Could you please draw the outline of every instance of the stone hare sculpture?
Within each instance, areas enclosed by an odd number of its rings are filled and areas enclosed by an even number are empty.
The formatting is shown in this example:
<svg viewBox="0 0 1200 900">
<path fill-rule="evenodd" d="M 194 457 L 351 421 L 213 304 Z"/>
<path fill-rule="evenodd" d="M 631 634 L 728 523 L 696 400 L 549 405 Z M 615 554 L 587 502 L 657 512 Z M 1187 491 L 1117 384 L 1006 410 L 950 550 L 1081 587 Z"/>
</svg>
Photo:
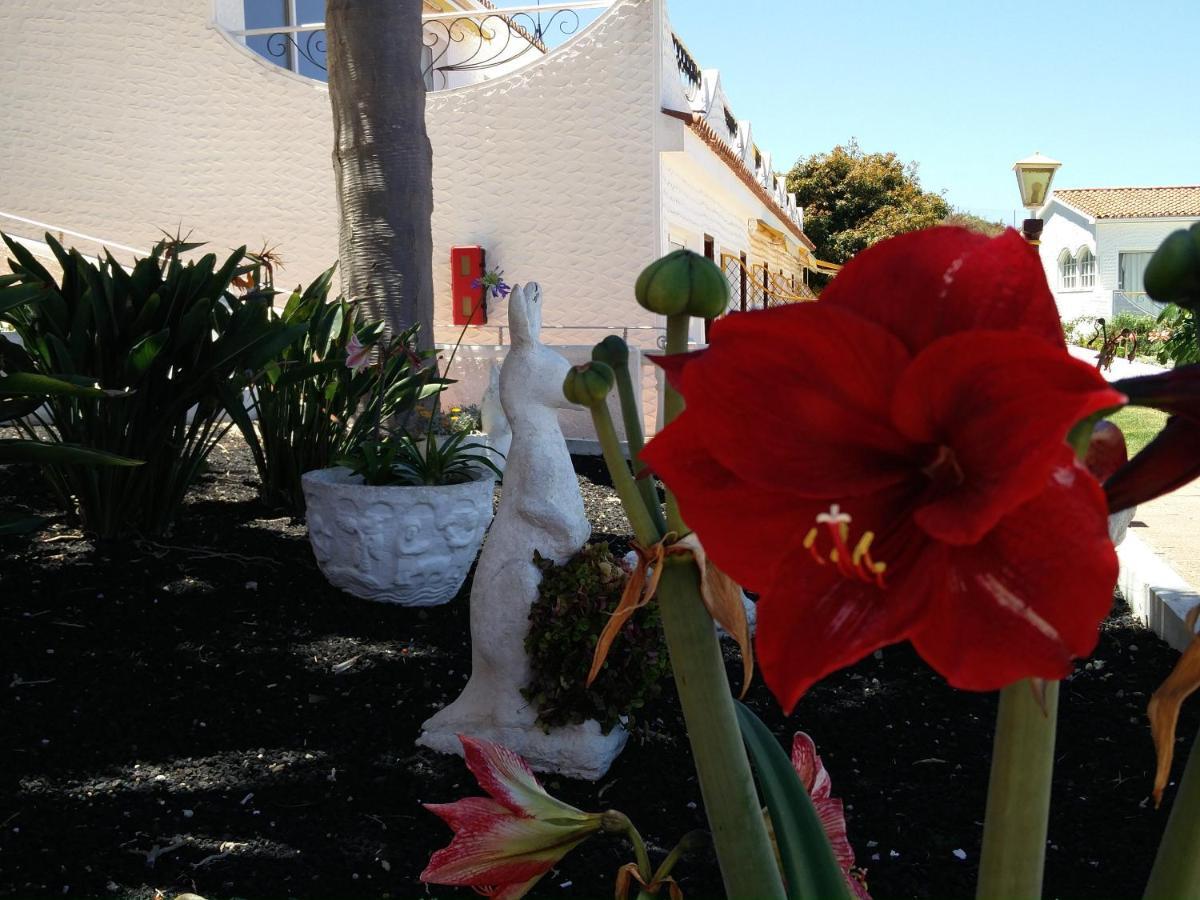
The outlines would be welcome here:
<svg viewBox="0 0 1200 900">
<path fill-rule="evenodd" d="M 512 431 L 500 400 L 500 367 L 494 363 L 489 368 L 489 384 L 480 403 L 480 427 L 487 436 L 490 457 L 499 470 L 503 472 L 512 441 Z"/>
<path fill-rule="evenodd" d="M 418 743 L 442 752 L 462 754 L 458 733 L 497 742 L 522 755 L 535 769 L 595 780 L 603 775 L 623 747 L 627 736 L 619 727 L 604 736 L 596 721 L 545 731 L 536 722 L 536 709 L 519 693 L 532 676 L 524 645 L 530 609 L 537 597 L 541 574 L 533 562 L 534 552 L 559 564 L 567 561 L 591 536 L 576 477 L 557 418 L 557 409 L 575 408 L 564 399 L 561 388 L 570 365 L 562 356 L 539 342 L 543 298 L 537 283 L 514 287 L 509 298 L 509 323 L 513 342 L 499 375 L 500 399 L 512 433 L 500 505 L 477 565 L 470 600 L 472 674 L 460 697 L 424 723 Z"/>
</svg>

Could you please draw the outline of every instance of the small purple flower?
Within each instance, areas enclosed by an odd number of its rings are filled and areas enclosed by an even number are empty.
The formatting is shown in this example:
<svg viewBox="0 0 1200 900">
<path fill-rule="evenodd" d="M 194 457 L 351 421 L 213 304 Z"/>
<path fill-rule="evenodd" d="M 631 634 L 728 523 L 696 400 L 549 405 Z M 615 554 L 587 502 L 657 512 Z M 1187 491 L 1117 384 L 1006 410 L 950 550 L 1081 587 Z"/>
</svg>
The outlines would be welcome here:
<svg viewBox="0 0 1200 900">
<path fill-rule="evenodd" d="M 347 356 L 345 365 L 357 374 L 370 365 L 370 348 L 364 346 L 360 341 L 357 335 L 352 335 L 346 349 Z"/>
<path fill-rule="evenodd" d="M 494 299 L 504 299 L 511 293 L 512 287 L 503 280 L 503 270 L 496 269 L 487 271 L 481 278 L 476 279 L 471 283 L 474 289 L 485 288 L 485 295 L 489 292 Z"/>
</svg>

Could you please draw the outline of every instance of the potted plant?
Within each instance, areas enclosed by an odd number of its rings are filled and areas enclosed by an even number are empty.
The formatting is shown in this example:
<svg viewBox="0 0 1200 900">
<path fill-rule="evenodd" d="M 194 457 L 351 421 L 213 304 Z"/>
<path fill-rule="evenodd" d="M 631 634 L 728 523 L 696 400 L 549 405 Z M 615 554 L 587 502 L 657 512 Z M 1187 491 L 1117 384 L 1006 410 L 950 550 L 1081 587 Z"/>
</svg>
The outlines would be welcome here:
<svg viewBox="0 0 1200 900">
<path fill-rule="evenodd" d="M 410 606 L 428 606 L 446 603 L 456 595 L 478 553 L 493 515 L 494 484 L 500 473 L 484 436 L 476 431 L 477 415 L 457 407 L 444 414 L 435 407 L 421 410 L 426 421 L 420 437 L 403 430 L 388 433 L 376 426 L 374 433 L 357 441 L 334 467 L 308 472 L 302 478 L 309 534 L 319 567 L 332 584 L 358 597 Z M 355 346 L 347 353 L 347 366 L 364 366 L 363 350 Z M 452 350 L 446 369 L 448 373 L 466 328 Z M 426 367 L 427 379 L 434 384 L 434 366 Z"/>
<path fill-rule="evenodd" d="M 358 597 L 410 606 L 428 606 L 446 603 L 457 594 L 481 546 L 492 517 L 495 471 L 484 445 L 459 432 L 442 442 L 400 434 L 362 443 L 336 467 L 306 473 L 303 477 L 310 539 L 321 571 L 332 584 Z"/>
</svg>

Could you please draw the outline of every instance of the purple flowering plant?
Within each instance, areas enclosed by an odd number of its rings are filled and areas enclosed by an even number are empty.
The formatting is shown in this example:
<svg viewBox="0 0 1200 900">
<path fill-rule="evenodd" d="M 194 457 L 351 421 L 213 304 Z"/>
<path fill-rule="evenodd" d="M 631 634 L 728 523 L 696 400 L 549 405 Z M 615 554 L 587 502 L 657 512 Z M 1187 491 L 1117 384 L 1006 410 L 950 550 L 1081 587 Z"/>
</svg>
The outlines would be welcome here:
<svg viewBox="0 0 1200 900">
<path fill-rule="evenodd" d="M 473 288 L 477 289 L 481 287 L 485 288 L 485 295 L 490 294 L 492 298 L 498 300 L 507 298 L 512 288 L 504 279 L 503 270 L 499 269 L 486 270 L 483 276 L 474 280 L 472 284 Z"/>
</svg>

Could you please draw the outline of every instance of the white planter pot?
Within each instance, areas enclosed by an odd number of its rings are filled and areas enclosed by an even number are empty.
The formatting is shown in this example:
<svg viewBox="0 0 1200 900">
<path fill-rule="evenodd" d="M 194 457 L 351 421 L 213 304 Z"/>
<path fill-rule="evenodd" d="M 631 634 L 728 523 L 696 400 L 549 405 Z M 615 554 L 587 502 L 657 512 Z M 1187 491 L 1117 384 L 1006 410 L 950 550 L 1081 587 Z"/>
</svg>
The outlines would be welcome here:
<svg viewBox="0 0 1200 900">
<path fill-rule="evenodd" d="M 441 486 L 366 486 L 347 469 L 339 467 L 305 473 L 302 478 L 310 540 L 321 571 L 331 584 L 357 597 L 409 606 L 430 606 L 446 603 L 456 595 L 479 551 L 493 514 L 494 479 L 488 475 L 464 484 Z"/>
</svg>

